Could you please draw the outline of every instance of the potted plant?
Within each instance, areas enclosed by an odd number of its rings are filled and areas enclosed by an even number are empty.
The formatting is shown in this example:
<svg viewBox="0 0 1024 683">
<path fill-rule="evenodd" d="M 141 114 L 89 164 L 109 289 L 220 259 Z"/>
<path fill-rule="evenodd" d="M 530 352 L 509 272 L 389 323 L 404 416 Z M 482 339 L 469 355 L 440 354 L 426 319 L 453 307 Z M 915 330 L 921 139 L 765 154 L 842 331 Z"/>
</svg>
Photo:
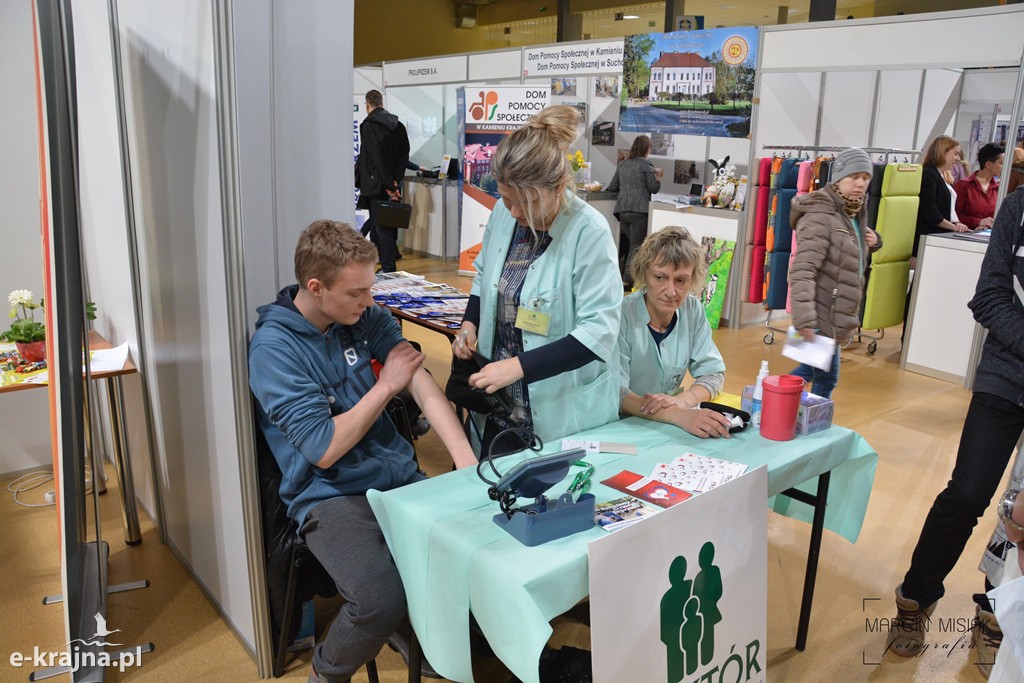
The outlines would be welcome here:
<svg viewBox="0 0 1024 683">
<path fill-rule="evenodd" d="M 31 290 L 19 289 L 11 292 L 8 298 L 11 308 L 8 316 L 13 320 L 9 330 L 0 334 L 0 341 L 14 342 L 19 354 L 27 361 L 38 362 L 46 359 L 46 328 L 44 323 L 35 320 L 35 310 L 44 308 L 44 300 L 35 301 Z M 86 302 L 86 315 L 89 320 L 95 320 L 95 303 Z"/>
</svg>

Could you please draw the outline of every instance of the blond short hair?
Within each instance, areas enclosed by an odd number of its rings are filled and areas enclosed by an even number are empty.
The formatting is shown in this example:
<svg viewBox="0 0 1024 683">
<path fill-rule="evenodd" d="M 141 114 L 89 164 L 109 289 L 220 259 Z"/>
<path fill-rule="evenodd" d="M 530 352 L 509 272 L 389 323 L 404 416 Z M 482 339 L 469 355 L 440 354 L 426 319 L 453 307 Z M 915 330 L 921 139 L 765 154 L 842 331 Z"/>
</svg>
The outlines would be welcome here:
<svg viewBox="0 0 1024 683">
<path fill-rule="evenodd" d="M 305 289 L 310 280 L 316 278 L 326 287 L 331 287 L 343 268 L 350 264 L 375 264 L 377 260 L 377 251 L 375 246 L 365 238 L 349 224 L 332 220 L 323 219 L 312 222 L 300 235 L 296 248 L 294 258 L 295 275 L 300 287 Z"/>
<path fill-rule="evenodd" d="M 707 276 L 707 268 L 704 251 L 685 228 L 677 226 L 670 226 L 658 232 L 648 235 L 634 255 L 630 265 L 630 270 L 636 283 L 640 285 L 646 282 L 648 272 L 652 267 L 670 265 L 675 268 L 681 267 L 693 267 L 691 290 L 698 285 L 703 286 Z"/>
</svg>

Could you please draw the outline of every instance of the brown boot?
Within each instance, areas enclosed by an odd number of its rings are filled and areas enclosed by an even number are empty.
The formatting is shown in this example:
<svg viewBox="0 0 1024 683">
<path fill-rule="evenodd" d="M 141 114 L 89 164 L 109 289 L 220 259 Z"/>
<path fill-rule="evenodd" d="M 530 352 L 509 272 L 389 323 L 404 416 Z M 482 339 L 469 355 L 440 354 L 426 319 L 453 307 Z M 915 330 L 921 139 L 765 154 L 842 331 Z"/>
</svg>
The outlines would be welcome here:
<svg viewBox="0 0 1024 683">
<path fill-rule="evenodd" d="M 972 636 L 973 645 L 976 651 L 978 669 L 987 680 L 991 672 L 1002 638 L 1002 632 L 994 614 L 983 609 L 979 604 L 976 608 L 976 618 Z"/>
<path fill-rule="evenodd" d="M 926 635 L 931 616 L 935 609 L 937 602 L 922 609 L 918 602 L 904 597 L 902 591 L 902 583 L 895 589 L 897 610 L 897 617 L 891 622 L 887 640 L 886 651 L 891 651 L 900 656 L 905 657 L 917 656 L 922 653 L 926 640 Z"/>
</svg>

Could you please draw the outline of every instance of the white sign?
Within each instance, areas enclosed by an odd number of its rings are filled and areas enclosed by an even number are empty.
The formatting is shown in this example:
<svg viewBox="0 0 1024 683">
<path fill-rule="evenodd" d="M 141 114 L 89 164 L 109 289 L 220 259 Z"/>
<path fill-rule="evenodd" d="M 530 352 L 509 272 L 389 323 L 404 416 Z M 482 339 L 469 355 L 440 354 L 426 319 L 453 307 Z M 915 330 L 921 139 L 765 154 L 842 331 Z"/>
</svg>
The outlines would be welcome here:
<svg viewBox="0 0 1024 683">
<path fill-rule="evenodd" d="M 484 230 L 498 198 L 496 182 L 490 172 L 491 159 L 502 136 L 517 130 L 532 116 L 538 113 L 549 104 L 550 88 L 534 86 L 486 86 L 475 85 L 459 88 L 457 95 L 462 169 L 462 192 L 460 196 L 460 245 L 459 274 L 470 276 L 474 274 L 473 263 L 481 248 Z"/>
<path fill-rule="evenodd" d="M 467 55 L 440 57 L 431 59 L 384 63 L 383 70 L 383 76 L 385 87 L 389 87 L 401 85 L 420 85 L 424 84 L 462 82 L 467 81 Z"/>
<path fill-rule="evenodd" d="M 623 39 L 613 41 L 596 43 L 558 45 L 542 47 L 526 47 L 523 52 L 524 58 L 523 77 L 550 75 L 554 76 L 610 73 L 617 74 L 622 72 L 624 48 Z"/>
<path fill-rule="evenodd" d="M 622 681 L 665 681 L 672 683 L 706 680 L 766 682 L 767 584 L 767 469 L 762 467 L 589 544 L 589 573 L 594 683 L 618 683 Z"/>
</svg>

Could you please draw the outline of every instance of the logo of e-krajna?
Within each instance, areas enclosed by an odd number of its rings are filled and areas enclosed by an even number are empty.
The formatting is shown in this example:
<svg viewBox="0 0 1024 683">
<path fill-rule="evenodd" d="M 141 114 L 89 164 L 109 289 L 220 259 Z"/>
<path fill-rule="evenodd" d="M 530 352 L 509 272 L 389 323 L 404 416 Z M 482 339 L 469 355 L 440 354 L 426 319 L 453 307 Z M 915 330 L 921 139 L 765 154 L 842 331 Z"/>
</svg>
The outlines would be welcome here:
<svg viewBox="0 0 1024 683">
<path fill-rule="evenodd" d="M 682 554 L 673 560 L 668 570 L 669 588 L 663 595 L 660 605 L 660 625 L 661 641 L 665 645 L 668 683 L 678 683 L 702 670 L 701 676 L 715 672 L 724 680 L 734 680 L 724 677 L 726 669 L 738 668 L 737 679 L 747 681 L 763 669 L 758 661 L 760 644 L 757 639 L 745 646 L 745 652 L 737 653 L 735 643 L 729 649 L 729 656 L 720 664 L 708 669 L 715 657 L 715 626 L 724 619 L 718 605 L 724 594 L 724 588 L 721 570 L 714 564 L 715 546 L 709 540 L 700 549 L 698 559 L 698 571 L 692 580 L 687 578 L 688 568 L 687 560 Z"/>
<path fill-rule="evenodd" d="M 480 99 L 469 107 L 469 113 L 473 120 L 477 121 L 486 120 L 491 121 L 494 117 L 498 106 L 499 96 L 496 91 L 491 90 L 489 91 L 480 91 L 479 94 Z"/>
<path fill-rule="evenodd" d="M 105 618 L 98 612 L 94 615 L 96 623 L 96 631 L 91 640 L 74 639 L 66 644 L 66 649 L 58 652 L 45 652 L 34 646 L 32 655 L 18 652 L 12 653 L 9 659 L 11 666 L 20 667 L 27 664 L 36 668 L 64 667 L 71 672 L 75 672 L 84 667 L 102 667 L 117 666 L 122 673 L 128 668 L 142 666 L 142 646 L 138 646 L 134 651 L 114 652 L 87 650 L 83 651 L 83 647 L 93 648 L 100 647 L 118 647 L 120 643 L 106 642 L 105 638 L 120 631 L 120 629 L 108 630 Z"/>
</svg>

